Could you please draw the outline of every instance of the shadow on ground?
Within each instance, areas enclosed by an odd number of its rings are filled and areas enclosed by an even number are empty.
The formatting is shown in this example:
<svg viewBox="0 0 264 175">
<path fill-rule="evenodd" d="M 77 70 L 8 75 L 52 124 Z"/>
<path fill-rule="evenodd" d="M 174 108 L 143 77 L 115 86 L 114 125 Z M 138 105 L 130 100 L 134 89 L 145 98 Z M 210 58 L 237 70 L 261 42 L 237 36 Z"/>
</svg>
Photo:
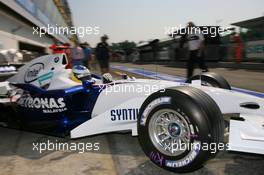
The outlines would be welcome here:
<svg viewBox="0 0 264 175">
<path fill-rule="evenodd" d="M 175 174 L 166 171 L 156 166 L 151 162 L 150 162 L 141 149 L 136 137 L 133 137 L 129 134 L 120 134 L 116 133 L 112 134 L 101 135 L 74 140 L 70 140 L 69 138 L 60 138 L 26 132 L 3 128 L 0 128 L 0 136 L 1 140 L 0 145 L 0 160 L 13 155 L 36 161 L 57 151 L 47 151 L 41 154 L 37 151 L 33 151 L 33 143 L 47 142 L 49 140 L 53 142 L 66 142 L 85 143 L 89 142 L 93 143 L 98 142 L 100 143 L 100 151 L 90 152 L 89 156 L 92 157 L 93 153 L 102 154 L 108 154 L 112 156 L 115 168 L 119 174 L 134 175 L 138 175 L 143 174 L 147 175 L 170 174 Z M 264 156 L 259 155 L 240 153 L 234 153 L 220 152 L 217 157 L 209 161 L 205 166 L 205 167 L 199 170 L 188 174 L 198 175 L 199 174 L 207 174 L 209 175 L 214 174 L 251 175 L 262 175 L 264 170 Z M 73 151 L 74 152 L 64 152 L 55 157 L 50 158 L 49 161 L 59 161 L 66 160 L 67 157 L 73 154 L 79 154 Z"/>
</svg>

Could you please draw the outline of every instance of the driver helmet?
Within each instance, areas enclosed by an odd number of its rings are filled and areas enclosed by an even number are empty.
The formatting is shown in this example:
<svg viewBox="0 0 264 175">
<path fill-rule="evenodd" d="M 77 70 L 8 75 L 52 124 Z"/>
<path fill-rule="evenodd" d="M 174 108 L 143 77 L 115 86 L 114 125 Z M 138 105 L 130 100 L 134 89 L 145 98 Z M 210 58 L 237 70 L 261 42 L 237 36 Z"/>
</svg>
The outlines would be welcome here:
<svg viewBox="0 0 264 175">
<path fill-rule="evenodd" d="M 78 83 L 81 83 L 83 81 L 91 80 L 91 74 L 89 70 L 89 68 L 88 70 L 85 66 L 81 65 L 75 65 L 72 69 L 71 78 L 70 76 L 71 80 L 72 80 Z"/>
</svg>

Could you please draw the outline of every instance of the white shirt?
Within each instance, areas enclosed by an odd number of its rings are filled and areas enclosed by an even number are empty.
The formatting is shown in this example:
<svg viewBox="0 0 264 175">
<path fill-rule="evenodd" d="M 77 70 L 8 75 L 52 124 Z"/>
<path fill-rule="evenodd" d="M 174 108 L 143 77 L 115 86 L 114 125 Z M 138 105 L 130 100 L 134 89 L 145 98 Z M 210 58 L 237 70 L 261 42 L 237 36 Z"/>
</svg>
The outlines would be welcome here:
<svg viewBox="0 0 264 175">
<path fill-rule="evenodd" d="M 203 32 L 201 32 L 198 30 L 193 30 L 189 33 L 191 34 L 188 34 L 187 38 L 188 42 L 188 46 L 190 51 L 197 50 L 198 50 L 200 45 L 201 41 L 204 41 L 204 37 L 202 33 Z"/>
</svg>

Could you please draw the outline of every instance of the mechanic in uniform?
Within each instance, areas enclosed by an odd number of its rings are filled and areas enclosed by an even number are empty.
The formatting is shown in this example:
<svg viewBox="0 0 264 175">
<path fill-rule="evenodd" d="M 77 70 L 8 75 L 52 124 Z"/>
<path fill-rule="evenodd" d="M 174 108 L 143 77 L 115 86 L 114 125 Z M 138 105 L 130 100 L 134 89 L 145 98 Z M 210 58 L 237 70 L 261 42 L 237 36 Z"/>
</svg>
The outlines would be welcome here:
<svg viewBox="0 0 264 175">
<path fill-rule="evenodd" d="M 83 50 L 84 56 L 84 57 L 82 61 L 84 66 L 87 66 L 85 67 L 90 68 L 91 54 L 92 54 L 90 46 L 87 42 L 85 42 L 80 45 Z"/>
<path fill-rule="evenodd" d="M 198 63 L 200 68 L 203 72 L 207 72 L 208 70 L 204 60 L 204 37 L 201 31 L 195 26 L 193 22 L 189 22 L 187 26 L 188 31 L 187 35 L 187 39 L 189 52 L 189 59 L 187 65 L 187 78 L 188 78 L 192 77 L 195 63 Z"/>
<path fill-rule="evenodd" d="M 72 61 L 73 65 L 82 65 L 82 62 L 84 58 L 84 53 L 82 48 L 81 48 L 79 43 L 75 43 L 75 47 L 74 48 L 73 47 L 71 51 L 72 57 Z"/>
<path fill-rule="evenodd" d="M 108 43 L 107 44 L 108 37 L 109 36 L 105 35 L 101 37 L 101 42 L 97 44 L 96 49 L 96 58 L 98 61 L 100 66 L 101 72 L 102 75 L 109 72 L 109 63 L 110 55 L 109 53 L 110 51 Z"/>
</svg>

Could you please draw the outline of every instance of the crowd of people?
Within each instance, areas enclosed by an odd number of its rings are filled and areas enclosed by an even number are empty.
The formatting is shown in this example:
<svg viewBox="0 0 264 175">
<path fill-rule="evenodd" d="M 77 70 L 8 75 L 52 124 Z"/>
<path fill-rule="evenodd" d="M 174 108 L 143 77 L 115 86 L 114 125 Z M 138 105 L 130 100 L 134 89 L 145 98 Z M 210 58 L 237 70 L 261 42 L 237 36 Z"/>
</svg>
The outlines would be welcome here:
<svg viewBox="0 0 264 175">
<path fill-rule="evenodd" d="M 56 39 L 54 39 L 54 44 L 49 47 L 52 51 L 53 54 L 64 53 L 67 55 L 68 59 L 68 64 L 66 68 L 70 69 L 74 66 L 78 65 L 82 65 L 88 68 L 89 69 L 96 70 L 96 64 L 98 61 L 100 68 L 101 74 L 108 73 L 109 71 L 110 50 L 107 41 L 109 39 L 107 35 L 103 35 L 101 38 L 101 42 L 98 43 L 94 51 L 92 49 L 88 43 L 87 42 L 81 43 L 75 43 L 74 47 L 69 44 L 70 43 L 58 44 L 58 43 Z"/>
<path fill-rule="evenodd" d="M 109 73 L 109 68 L 110 54 L 111 52 L 107 41 L 109 39 L 107 35 L 103 35 L 100 40 L 93 52 L 90 46 L 87 42 L 81 43 L 75 43 L 75 45 L 73 48 L 68 42 L 62 45 L 58 45 L 55 40 L 54 43 L 50 48 L 55 53 L 64 53 L 67 55 L 69 62 L 66 68 L 71 68 L 77 65 L 83 65 L 89 69 L 96 70 L 96 62 L 99 63 L 101 74 Z M 191 78 L 196 63 L 204 73 L 208 71 L 204 58 L 204 38 L 203 34 L 199 31 L 194 29 L 196 28 L 193 22 L 189 22 L 186 27 L 190 32 L 186 36 L 186 40 L 188 44 L 189 54 L 189 58 L 187 62 L 187 78 Z"/>
</svg>

